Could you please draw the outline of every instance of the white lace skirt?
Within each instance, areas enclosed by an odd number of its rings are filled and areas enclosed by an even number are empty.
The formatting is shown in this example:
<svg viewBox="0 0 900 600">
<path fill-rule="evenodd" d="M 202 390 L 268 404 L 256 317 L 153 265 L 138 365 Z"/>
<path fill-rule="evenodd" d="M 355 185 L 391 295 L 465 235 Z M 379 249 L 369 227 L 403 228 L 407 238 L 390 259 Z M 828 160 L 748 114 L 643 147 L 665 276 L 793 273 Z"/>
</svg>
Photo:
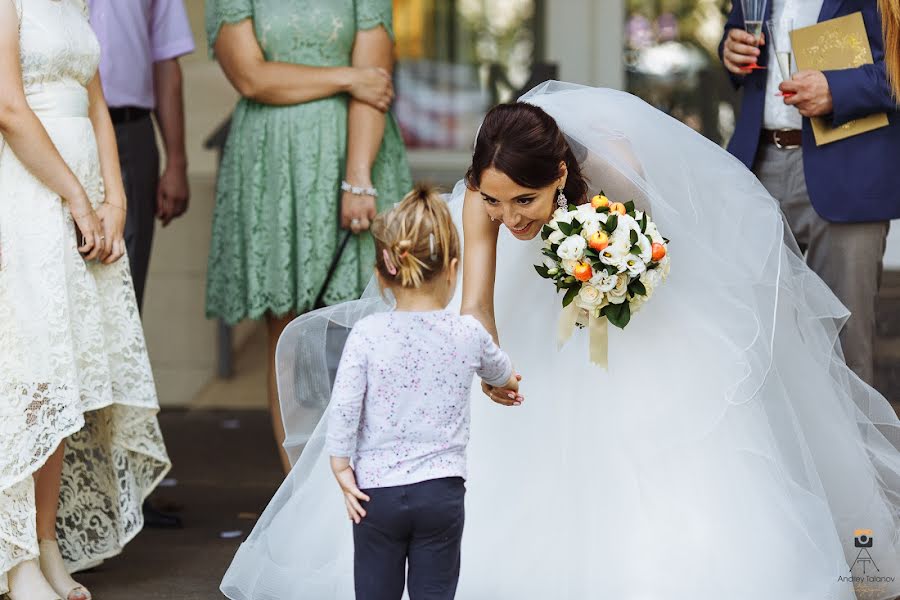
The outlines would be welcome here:
<svg viewBox="0 0 900 600">
<path fill-rule="evenodd" d="M 63 439 L 66 443 L 57 526 L 61 549 L 71 571 L 79 570 L 117 553 L 143 526 L 141 503 L 170 467 L 156 417 L 158 403 L 126 257 L 111 265 L 85 262 L 77 252 L 73 221 L 64 203 L 26 171 L 9 147 L 0 144 L 0 595 L 7 590 L 7 572 L 19 562 L 38 556 L 33 477 Z M 45 119 L 45 126 L 58 148 L 96 205 L 103 197 L 96 143 L 88 118 Z"/>
</svg>

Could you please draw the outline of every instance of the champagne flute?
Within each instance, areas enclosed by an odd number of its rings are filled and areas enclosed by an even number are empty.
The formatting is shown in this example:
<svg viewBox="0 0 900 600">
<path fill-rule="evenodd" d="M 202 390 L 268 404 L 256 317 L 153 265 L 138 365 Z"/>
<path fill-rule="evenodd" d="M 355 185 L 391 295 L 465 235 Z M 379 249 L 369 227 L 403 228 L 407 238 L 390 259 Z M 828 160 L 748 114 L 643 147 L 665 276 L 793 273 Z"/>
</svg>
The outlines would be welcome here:
<svg viewBox="0 0 900 600">
<path fill-rule="evenodd" d="M 783 19 L 781 20 L 770 20 L 766 22 L 769 37 L 768 40 L 772 45 L 781 75 L 782 81 L 790 81 L 794 72 L 792 46 L 790 33 L 793 29 L 793 19 Z M 776 92 L 777 96 L 789 97 L 795 94 L 791 92 L 786 93 Z"/>
<path fill-rule="evenodd" d="M 742 9 L 744 17 L 745 26 L 745 30 L 755 38 L 757 47 L 761 44 L 762 37 L 763 21 L 765 17 L 767 0 L 741 0 Z M 766 68 L 761 66 L 755 61 L 742 69 L 747 71 Z"/>
</svg>

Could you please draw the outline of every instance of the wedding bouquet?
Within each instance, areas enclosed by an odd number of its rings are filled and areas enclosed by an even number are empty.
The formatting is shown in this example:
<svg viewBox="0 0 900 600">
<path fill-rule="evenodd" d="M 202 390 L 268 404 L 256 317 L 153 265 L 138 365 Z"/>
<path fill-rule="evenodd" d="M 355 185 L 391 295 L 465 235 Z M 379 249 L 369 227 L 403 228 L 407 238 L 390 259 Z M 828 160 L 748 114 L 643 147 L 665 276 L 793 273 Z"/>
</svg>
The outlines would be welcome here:
<svg viewBox="0 0 900 600">
<path fill-rule="evenodd" d="M 646 213 L 636 210 L 633 202 L 624 203 L 612 202 L 602 193 L 593 197 L 590 203 L 558 209 L 542 231 L 544 262 L 534 267 L 541 276 L 554 282 L 558 291 L 566 290 L 562 302 L 564 309 L 561 325 L 561 342 L 570 335 L 572 326 L 593 326 L 591 352 L 595 362 L 605 365 L 605 321 L 621 328 L 626 327 L 631 319 L 669 274 L 668 240 L 660 234 L 655 224 Z"/>
</svg>

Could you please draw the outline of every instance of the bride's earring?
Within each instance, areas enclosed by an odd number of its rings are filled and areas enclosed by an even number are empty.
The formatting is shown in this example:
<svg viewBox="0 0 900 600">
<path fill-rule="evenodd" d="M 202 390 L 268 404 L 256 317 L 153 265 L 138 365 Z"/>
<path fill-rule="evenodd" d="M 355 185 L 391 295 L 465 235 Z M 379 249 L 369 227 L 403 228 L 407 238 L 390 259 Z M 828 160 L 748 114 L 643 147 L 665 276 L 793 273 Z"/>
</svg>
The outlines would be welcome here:
<svg viewBox="0 0 900 600">
<path fill-rule="evenodd" d="M 562 187 L 558 188 L 557 204 L 559 208 L 564 209 L 568 207 L 568 202 Z"/>
</svg>

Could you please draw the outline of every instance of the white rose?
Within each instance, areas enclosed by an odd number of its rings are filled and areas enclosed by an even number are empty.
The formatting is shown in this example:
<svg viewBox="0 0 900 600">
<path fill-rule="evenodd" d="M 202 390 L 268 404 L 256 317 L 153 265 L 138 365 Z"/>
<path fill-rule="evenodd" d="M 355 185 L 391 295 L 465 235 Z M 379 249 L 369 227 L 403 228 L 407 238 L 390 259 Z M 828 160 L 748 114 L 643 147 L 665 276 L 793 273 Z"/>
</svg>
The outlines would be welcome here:
<svg viewBox="0 0 900 600">
<path fill-rule="evenodd" d="M 577 298 L 579 307 L 587 309 L 593 309 L 604 301 L 604 293 L 591 285 L 582 285 Z"/>
<path fill-rule="evenodd" d="M 587 246 L 586 240 L 581 235 L 572 235 L 567 238 L 561 243 L 557 253 L 562 259 L 571 260 L 579 260 L 584 257 L 584 252 Z"/>
<path fill-rule="evenodd" d="M 617 279 L 616 286 L 606 294 L 611 304 L 620 304 L 626 301 L 627 295 L 627 288 L 629 280 L 628 276 L 624 274 L 618 274 Z"/>
<path fill-rule="evenodd" d="M 566 236 L 562 232 L 557 229 L 555 229 L 549 236 L 547 241 L 551 244 L 559 244 L 564 240 Z"/>
<path fill-rule="evenodd" d="M 572 275 L 574 272 L 575 267 L 579 264 L 579 260 L 572 260 L 564 259 L 561 261 L 561 265 L 567 274 Z"/>
</svg>

